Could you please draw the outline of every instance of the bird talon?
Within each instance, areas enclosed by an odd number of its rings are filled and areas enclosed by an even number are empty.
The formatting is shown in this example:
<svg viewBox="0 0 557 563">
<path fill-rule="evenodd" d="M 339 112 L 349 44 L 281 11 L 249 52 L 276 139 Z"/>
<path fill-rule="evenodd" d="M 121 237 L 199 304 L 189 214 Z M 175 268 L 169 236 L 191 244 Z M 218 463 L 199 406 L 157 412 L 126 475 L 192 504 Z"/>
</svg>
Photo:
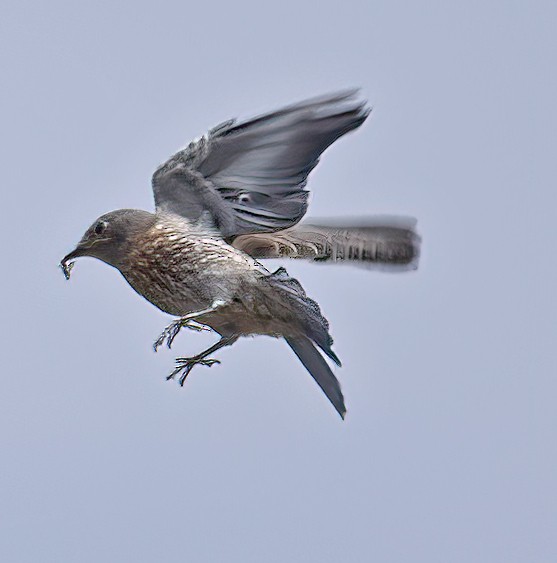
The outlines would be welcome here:
<svg viewBox="0 0 557 563">
<path fill-rule="evenodd" d="M 179 381 L 180 386 L 183 386 L 187 377 L 194 367 L 197 364 L 209 367 L 215 364 L 221 364 L 220 360 L 209 358 L 208 359 L 193 357 L 189 358 L 185 357 L 180 357 L 176 359 L 176 368 L 167 376 L 167 380 L 173 379 L 182 372 Z"/>
<path fill-rule="evenodd" d="M 197 332 L 210 331 L 211 328 L 192 319 L 184 318 L 174 321 L 165 328 L 154 343 L 153 346 L 154 351 L 157 352 L 159 347 L 163 345 L 166 340 L 167 349 L 171 349 L 174 340 L 182 328 L 187 328 Z"/>
<path fill-rule="evenodd" d="M 172 344 L 174 340 L 178 334 L 181 328 L 181 325 L 175 326 L 177 325 L 173 325 L 169 328 L 166 340 L 166 344 L 168 349 L 171 349 Z"/>
</svg>

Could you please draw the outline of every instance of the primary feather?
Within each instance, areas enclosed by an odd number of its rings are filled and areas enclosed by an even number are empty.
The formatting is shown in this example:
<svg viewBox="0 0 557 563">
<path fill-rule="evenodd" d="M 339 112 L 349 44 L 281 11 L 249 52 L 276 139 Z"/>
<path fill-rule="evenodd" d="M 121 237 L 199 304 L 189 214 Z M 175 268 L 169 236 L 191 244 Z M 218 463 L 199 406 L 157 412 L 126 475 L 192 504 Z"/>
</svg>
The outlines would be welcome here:
<svg viewBox="0 0 557 563">
<path fill-rule="evenodd" d="M 301 223 L 285 230 L 272 233 L 264 233 L 241 235 L 234 239 L 233 245 L 256 258 L 289 258 L 306 259 L 326 263 L 349 263 L 377 269 L 407 270 L 416 269 L 419 256 L 420 239 L 415 230 L 416 219 L 404 217 L 376 217 L 354 222 L 343 222 Z"/>
<path fill-rule="evenodd" d="M 309 174 L 317 164 L 323 151 L 341 136 L 358 127 L 365 121 L 370 111 L 363 102 L 355 98 L 356 91 L 351 90 L 307 101 L 243 122 L 228 121 L 213 129 L 204 137 L 175 154 L 153 174 L 153 186 L 157 209 L 172 212 L 192 220 L 198 220 L 207 217 L 226 239 L 249 233 L 271 232 L 288 228 L 296 224 L 306 214 L 308 194 L 305 188 Z"/>
</svg>

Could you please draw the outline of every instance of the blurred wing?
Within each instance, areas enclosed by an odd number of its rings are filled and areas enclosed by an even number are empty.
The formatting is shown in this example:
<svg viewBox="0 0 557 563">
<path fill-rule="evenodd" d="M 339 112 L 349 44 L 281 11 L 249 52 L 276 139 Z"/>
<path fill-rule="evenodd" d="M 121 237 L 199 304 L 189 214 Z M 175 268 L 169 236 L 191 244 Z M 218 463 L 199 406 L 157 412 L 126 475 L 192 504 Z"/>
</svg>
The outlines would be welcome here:
<svg viewBox="0 0 557 563">
<path fill-rule="evenodd" d="M 416 220 L 408 217 L 377 217 L 363 220 L 353 224 L 308 224 L 302 223 L 281 232 L 244 235 L 236 237 L 232 244 L 255 258 L 298 258 L 330 263 L 349 263 L 369 267 L 396 271 L 416 269 L 418 265 L 421 239 L 415 230 Z"/>
<path fill-rule="evenodd" d="M 356 91 L 348 91 L 303 102 L 242 123 L 226 122 L 211 130 L 208 135 L 174 155 L 153 174 L 153 187 L 157 209 L 178 214 L 192 220 L 197 220 L 207 215 L 224 237 L 250 233 L 271 232 L 288 228 L 296 224 L 306 212 L 308 193 L 305 189 L 309 173 L 316 166 L 323 151 L 341 136 L 361 125 L 370 113 L 364 103 L 355 98 Z"/>
</svg>

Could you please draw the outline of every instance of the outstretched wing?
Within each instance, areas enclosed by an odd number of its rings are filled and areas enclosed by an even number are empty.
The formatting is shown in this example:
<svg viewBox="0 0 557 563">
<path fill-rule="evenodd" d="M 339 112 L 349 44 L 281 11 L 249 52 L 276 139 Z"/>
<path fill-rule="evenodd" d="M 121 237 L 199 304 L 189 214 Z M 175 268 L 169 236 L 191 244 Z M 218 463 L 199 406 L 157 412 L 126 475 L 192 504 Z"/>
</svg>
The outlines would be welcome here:
<svg viewBox="0 0 557 563">
<path fill-rule="evenodd" d="M 347 91 L 325 97 L 309 100 L 245 122 L 228 121 L 211 130 L 207 135 L 176 154 L 156 170 L 153 176 L 153 188 L 157 210 L 172 212 L 193 220 L 207 217 L 225 238 L 242 234 L 270 232 L 286 229 L 296 224 L 306 212 L 308 192 L 305 188 L 309 174 L 318 162 L 322 152 L 338 138 L 361 125 L 370 112 L 363 102 L 356 99 L 356 91 Z"/>
<path fill-rule="evenodd" d="M 415 270 L 418 266 L 421 240 L 415 229 L 417 220 L 409 217 L 400 217 L 378 216 L 350 222 L 322 222 L 307 224 L 303 222 L 283 231 L 271 233 L 248 234 L 237 236 L 231 244 L 257 259 L 266 258 L 297 258 L 329 263 L 348 263 L 371 268 L 395 271 Z"/>
</svg>

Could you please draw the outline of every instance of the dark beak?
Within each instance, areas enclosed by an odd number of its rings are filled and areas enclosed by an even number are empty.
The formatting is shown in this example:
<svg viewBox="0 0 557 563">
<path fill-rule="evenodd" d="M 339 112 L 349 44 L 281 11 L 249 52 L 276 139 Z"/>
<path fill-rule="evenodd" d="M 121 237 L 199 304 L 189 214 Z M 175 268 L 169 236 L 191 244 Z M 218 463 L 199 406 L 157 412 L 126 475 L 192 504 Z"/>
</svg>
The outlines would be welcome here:
<svg viewBox="0 0 557 563">
<path fill-rule="evenodd" d="M 77 258 L 86 254 L 86 249 L 79 246 L 68 254 L 62 259 L 60 263 L 60 267 L 67 281 L 70 279 L 71 271 L 74 265 L 73 259 Z"/>
</svg>

